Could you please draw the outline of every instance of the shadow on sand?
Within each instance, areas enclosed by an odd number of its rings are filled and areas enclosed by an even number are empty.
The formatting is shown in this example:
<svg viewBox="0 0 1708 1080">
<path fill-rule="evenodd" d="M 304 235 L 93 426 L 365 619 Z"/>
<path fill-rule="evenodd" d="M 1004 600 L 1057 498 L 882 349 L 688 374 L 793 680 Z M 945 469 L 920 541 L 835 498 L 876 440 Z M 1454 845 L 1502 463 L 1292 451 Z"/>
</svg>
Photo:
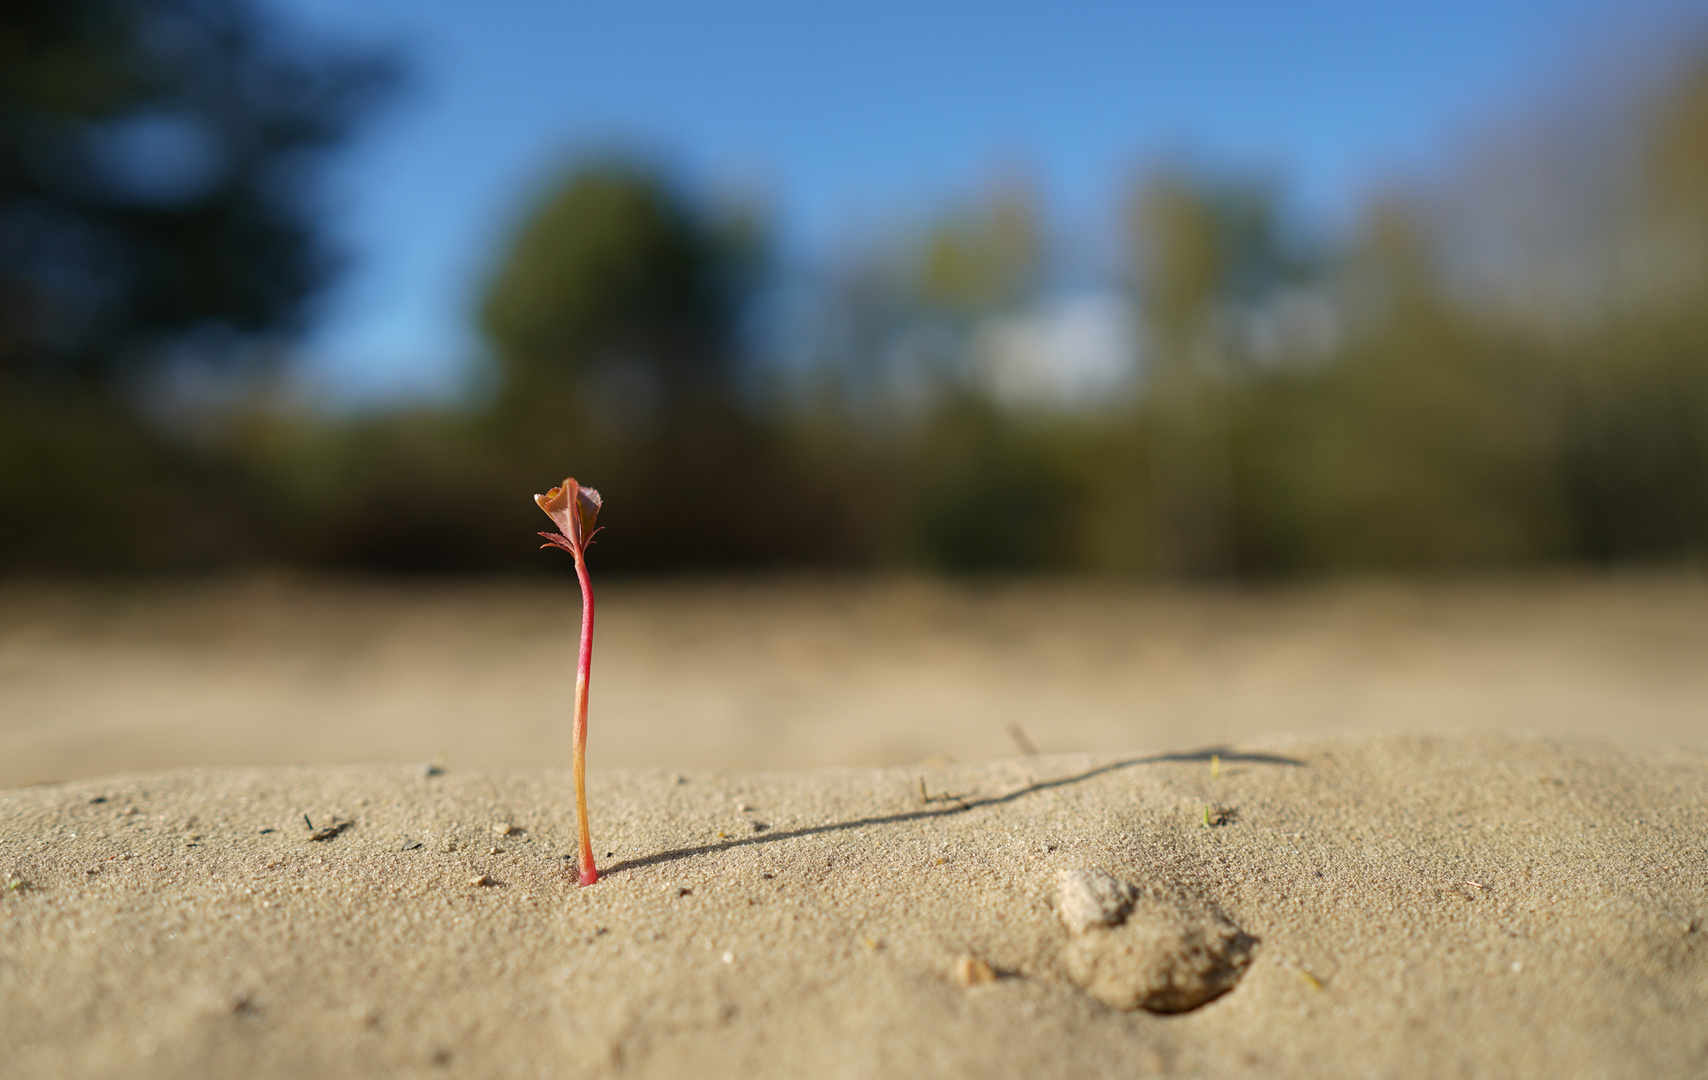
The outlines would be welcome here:
<svg viewBox="0 0 1708 1080">
<path fill-rule="evenodd" d="M 1037 792 L 1074 785 L 1108 773 L 1140 765 L 1173 762 L 1208 762 L 1214 757 L 1227 764 L 1241 763 L 1301 767 L 1307 765 L 1303 760 L 1279 755 L 1236 751 L 1227 747 L 1211 747 L 1198 750 L 1167 753 L 1127 759 L 1106 764 L 1071 776 L 1031 783 L 1005 794 L 969 799 L 951 795 L 928 795 L 921 781 L 921 801 L 929 805 L 920 809 L 806 827 L 757 836 L 669 850 L 648 856 L 620 861 L 604 869 L 603 876 L 746 846 L 754 846 L 814 835 L 959 815 L 978 809 L 1010 803 Z"/>
</svg>

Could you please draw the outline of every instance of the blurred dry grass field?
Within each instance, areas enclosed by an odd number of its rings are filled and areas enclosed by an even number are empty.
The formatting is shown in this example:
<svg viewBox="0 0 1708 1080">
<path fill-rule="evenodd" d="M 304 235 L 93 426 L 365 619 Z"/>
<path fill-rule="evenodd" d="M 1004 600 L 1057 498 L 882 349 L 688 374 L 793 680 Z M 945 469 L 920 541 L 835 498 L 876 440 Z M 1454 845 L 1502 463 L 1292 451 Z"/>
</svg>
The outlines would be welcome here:
<svg viewBox="0 0 1708 1080">
<path fill-rule="evenodd" d="M 913 580 L 771 580 L 752 582 L 606 582 L 600 587 L 590 735 L 592 767 L 780 768 L 1012 756 L 1009 725 L 1018 723 L 1041 751 L 1142 750 L 1235 743 L 1277 731 L 1533 731 L 1708 747 L 1708 580 L 1686 576 L 1356 584 L 1263 590 L 1163 590 L 1095 579 L 975 586 Z M 573 583 L 384 583 L 260 579 L 192 584 L 0 587 L 0 787 L 167 766 L 445 760 L 449 766 L 563 766 L 569 759 L 569 700 L 578 609 Z"/>
</svg>

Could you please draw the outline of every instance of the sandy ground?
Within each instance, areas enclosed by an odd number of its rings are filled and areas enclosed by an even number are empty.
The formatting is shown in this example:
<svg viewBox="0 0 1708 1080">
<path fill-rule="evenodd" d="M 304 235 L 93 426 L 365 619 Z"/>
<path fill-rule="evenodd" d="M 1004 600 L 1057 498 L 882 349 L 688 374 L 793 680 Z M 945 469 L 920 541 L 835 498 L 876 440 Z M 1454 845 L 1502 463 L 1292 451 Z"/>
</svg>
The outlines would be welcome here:
<svg viewBox="0 0 1708 1080">
<path fill-rule="evenodd" d="M 1164 592 L 1105 582 L 1025 584 L 982 588 L 905 581 L 601 584 L 592 699 L 592 766 L 779 769 L 988 759 L 1015 754 L 1012 723 L 1042 752 L 1157 750 L 1237 743 L 1285 732 L 1527 732 L 1708 748 L 1708 579 L 1691 577 L 1404 585 L 1376 584 L 1262 592 Z M 350 584 L 264 581 L 87 589 L 0 586 L 0 788 L 141 769 L 193 766 L 445 761 L 454 767 L 538 767 L 568 763 L 568 689 L 579 608 L 573 585 Z"/>
<path fill-rule="evenodd" d="M 613 584 L 602 590 L 593 697 L 592 828 L 607 876 L 586 890 L 573 885 L 567 703 L 577 598 L 562 586 L 347 585 L 279 581 L 98 589 L 9 586 L 0 591 L 0 922 L 0 1077 L 689 1076 L 1702 1077 L 1708 1060 L 1708 585 L 1679 577 L 1175 594 L 1086 582 L 975 589 L 916 582 Z"/>
<path fill-rule="evenodd" d="M 592 823 L 607 876 L 583 890 L 567 872 L 575 828 L 565 771 L 347 766 L 153 772 L 0 791 L 0 1074 L 9 1077 L 737 1076 L 1698 1077 L 1708 1074 L 1708 754 L 1576 740 L 1348 735 L 1253 742 L 1209 762 L 1204 754 L 1043 756 L 977 764 L 760 773 L 599 769 L 593 775 Z M 1189 1012 L 1156 1013 L 1144 1003 L 1199 1001 Z M 1062 920 L 1064 870 L 1077 933 Z"/>
</svg>

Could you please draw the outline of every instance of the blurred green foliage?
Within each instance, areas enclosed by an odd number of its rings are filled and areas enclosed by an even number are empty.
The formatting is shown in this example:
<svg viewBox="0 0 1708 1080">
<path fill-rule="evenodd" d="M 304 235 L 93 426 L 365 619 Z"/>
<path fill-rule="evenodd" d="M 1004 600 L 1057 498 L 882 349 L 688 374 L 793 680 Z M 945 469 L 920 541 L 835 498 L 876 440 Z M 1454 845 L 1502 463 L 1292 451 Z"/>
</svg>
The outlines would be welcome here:
<svg viewBox="0 0 1708 1080">
<path fill-rule="evenodd" d="M 338 50 L 294 37 L 242 0 L 59 0 L 0 6 L 0 508 L 0 568 L 93 571 L 241 564 L 287 550 L 273 538 L 268 486 L 230 444 L 171 436 L 150 409 L 185 381 L 254 376 L 271 367 L 339 262 L 318 227 L 314 179 L 318 166 L 397 78 L 399 67 L 386 55 Z"/>
<path fill-rule="evenodd" d="M 518 218 L 479 297 L 478 318 L 494 363 L 496 392 L 460 406 L 330 418 L 246 398 L 184 426 L 133 392 L 135 378 L 72 380 L 47 393 L 26 366 L 102 371 L 157 353 L 117 346 L 204 324 L 116 314 L 87 362 L 11 335 L 0 413 L 0 566 L 13 572 L 199 568 L 265 564 L 412 572 L 568 572 L 531 543 L 544 520 L 528 498 L 571 473 L 605 493 L 600 566 L 637 572 L 796 567 L 909 567 L 975 574 L 1085 570 L 1176 578 L 1476 570 L 1564 564 L 1694 563 L 1708 552 L 1708 59 L 1634 108 L 1627 160 L 1589 200 L 1540 165 L 1520 183 L 1522 200 L 1565 221 L 1539 245 L 1478 223 L 1506 220 L 1481 186 L 1382 199 L 1336 244 L 1295 221 L 1276 183 L 1173 168 L 1135 182 L 1124 213 L 1122 291 L 1139 327 L 1134 380 L 1068 406 L 993 392 L 992 329 L 1020 325 L 1048 293 L 1051 241 L 1026 189 L 1007 186 L 812 277 L 810 331 L 786 342 L 797 364 L 765 367 L 756 322 L 784 280 L 760 213 L 704 201 L 637 161 L 595 158 L 568 166 Z M 287 297 L 254 324 L 205 297 L 202 308 L 239 329 L 287 326 L 307 279 L 280 272 Z M 11 300 L 19 304 L 17 251 L 1 247 Z M 315 247 L 306 219 L 292 218 L 305 251 Z M 1585 161 L 1613 152 L 1587 143 Z"/>
<path fill-rule="evenodd" d="M 480 322 L 502 365 L 507 408 L 524 409 L 532 399 L 578 389 L 604 395 L 599 411 L 620 413 L 625 426 L 668 415 L 691 399 L 725 396 L 738 362 L 737 320 L 756 278 L 763 242 L 750 219 L 704 214 L 647 170 L 632 164 L 604 160 L 573 172 L 526 217 L 483 301 Z"/>
<path fill-rule="evenodd" d="M 11 3 L 0 10 L 0 378 L 12 394 L 42 383 L 130 389 L 172 363 L 228 364 L 255 361 L 268 351 L 238 344 L 298 329 L 310 301 L 337 263 L 315 223 L 311 171 L 394 78 L 397 68 L 381 56 L 335 52 L 297 42 L 240 0 L 56 0 L 52 3 Z"/>
</svg>

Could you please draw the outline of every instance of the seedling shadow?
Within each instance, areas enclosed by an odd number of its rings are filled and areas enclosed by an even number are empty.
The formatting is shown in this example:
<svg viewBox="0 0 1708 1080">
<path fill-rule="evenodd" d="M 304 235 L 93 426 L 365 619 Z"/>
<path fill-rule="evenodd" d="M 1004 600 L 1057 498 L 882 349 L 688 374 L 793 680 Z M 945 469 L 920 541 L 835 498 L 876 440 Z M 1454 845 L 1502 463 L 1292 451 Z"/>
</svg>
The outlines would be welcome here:
<svg viewBox="0 0 1708 1080">
<path fill-rule="evenodd" d="M 1306 767 L 1306 761 L 1281 755 L 1238 751 L 1219 746 L 1196 750 L 1144 756 L 1113 762 L 1070 776 L 1030 783 L 1004 794 L 973 798 L 939 795 L 930 801 L 945 801 L 945 805 L 804 827 L 757 836 L 673 849 L 648 856 L 620 861 L 607 867 L 605 873 L 609 875 L 742 847 L 765 845 L 803 837 L 961 815 L 979 809 L 1011 803 L 1036 793 L 1078 784 L 1102 775 L 1141 765 L 1174 762 L 1206 762 L 1216 755 L 1222 762 L 1299 767 Z"/>
</svg>

